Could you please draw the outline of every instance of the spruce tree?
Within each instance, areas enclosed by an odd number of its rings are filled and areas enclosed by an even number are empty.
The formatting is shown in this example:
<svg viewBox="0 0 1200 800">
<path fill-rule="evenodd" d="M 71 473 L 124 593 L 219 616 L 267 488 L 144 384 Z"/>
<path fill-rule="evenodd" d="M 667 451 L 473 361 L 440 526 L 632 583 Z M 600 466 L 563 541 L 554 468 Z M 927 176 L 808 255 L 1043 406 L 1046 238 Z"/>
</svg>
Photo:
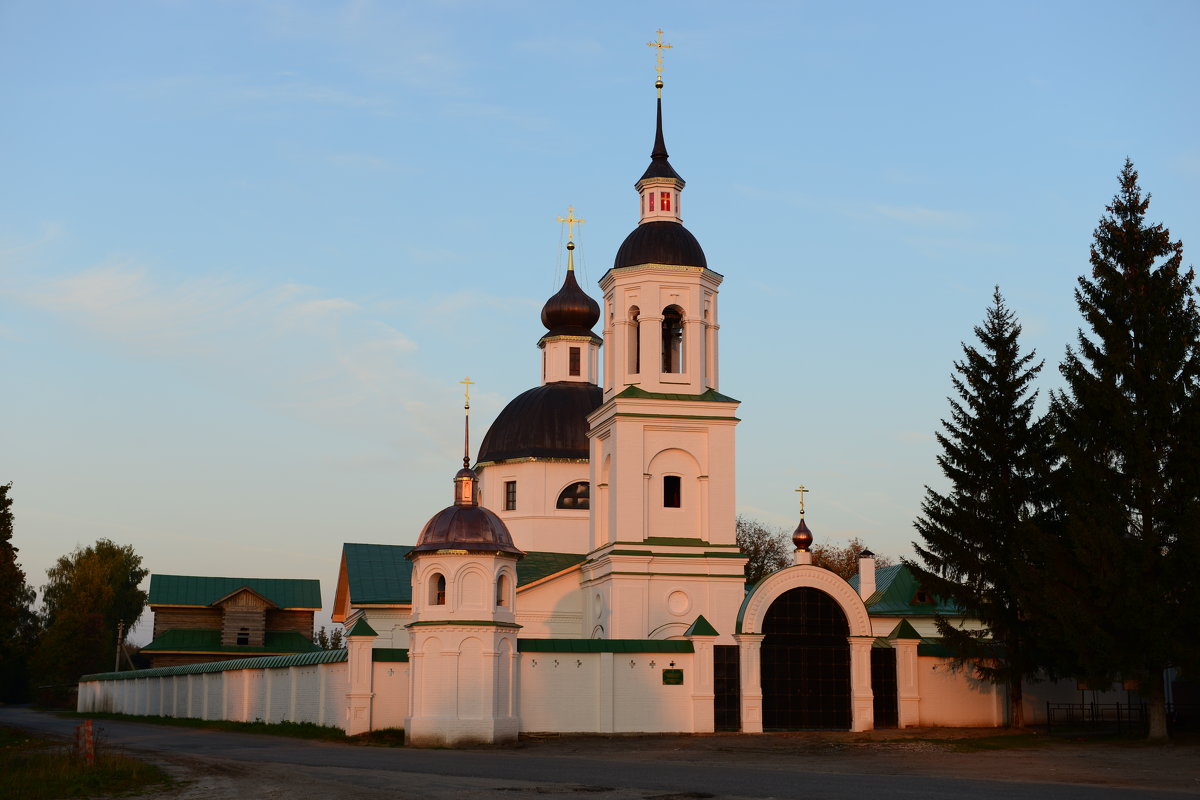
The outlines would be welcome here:
<svg viewBox="0 0 1200 800">
<path fill-rule="evenodd" d="M 1120 176 L 1120 188 L 1095 231 L 1090 257 L 1092 275 L 1079 277 L 1075 298 L 1086 324 L 1061 366 L 1066 390 L 1053 394 L 1051 409 L 1060 460 L 1054 474 L 1057 535 L 1046 541 L 1045 562 L 1055 567 L 1054 579 L 1045 582 L 1044 614 L 1081 674 L 1092 679 L 1134 681 L 1151 706 L 1150 737 L 1165 738 L 1164 668 L 1198 664 L 1195 623 L 1200 619 L 1196 579 L 1200 517 L 1200 319 L 1195 302 L 1194 271 L 1182 268 L 1182 247 L 1161 224 L 1146 223 L 1149 195 L 1143 196 L 1133 164 L 1127 160 Z"/>
<path fill-rule="evenodd" d="M 1044 480 L 1039 477 L 1047 460 L 1048 440 L 1045 425 L 1033 415 L 1037 393 L 1031 385 L 1042 367 L 1032 352 L 1022 354 L 1019 341 L 1021 326 L 996 287 L 984 324 L 973 329 L 980 346 L 962 345 L 964 358 L 954 363 L 950 417 L 936 436 L 942 450 L 937 460 L 951 487 L 945 495 L 927 487 L 921 515 L 914 523 L 924 544 L 912 543 L 924 566 L 906 561 L 928 591 L 951 601 L 987 627 L 981 631 L 962 630 L 941 617 L 937 621 L 940 634 L 956 655 L 957 666 L 969 668 L 977 678 L 1007 686 L 1011 705 L 1010 725 L 1023 726 L 1022 680 L 1036 675 L 1040 659 L 1036 656 L 1022 590 L 1031 538 L 1036 535 L 1036 517 L 1044 505 Z"/>
<path fill-rule="evenodd" d="M 11 509 L 13 501 L 9 494 L 12 483 L 0 486 L 0 703 L 26 700 L 27 678 L 27 662 L 37 634 L 36 618 L 32 610 L 34 591 L 27 585 L 24 573 L 17 560 L 18 549 L 11 544 L 14 528 L 14 519 Z"/>
</svg>

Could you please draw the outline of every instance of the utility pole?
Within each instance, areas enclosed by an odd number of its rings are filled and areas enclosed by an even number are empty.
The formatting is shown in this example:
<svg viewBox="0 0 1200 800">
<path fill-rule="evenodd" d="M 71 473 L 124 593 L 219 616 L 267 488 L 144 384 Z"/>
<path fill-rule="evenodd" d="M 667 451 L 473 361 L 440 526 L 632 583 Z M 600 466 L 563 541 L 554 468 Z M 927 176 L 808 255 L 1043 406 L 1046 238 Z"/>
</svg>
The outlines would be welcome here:
<svg viewBox="0 0 1200 800">
<path fill-rule="evenodd" d="M 122 650 L 123 636 L 123 621 L 118 623 L 118 627 L 114 669 L 115 673 L 120 671 L 120 658 Z"/>
</svg>

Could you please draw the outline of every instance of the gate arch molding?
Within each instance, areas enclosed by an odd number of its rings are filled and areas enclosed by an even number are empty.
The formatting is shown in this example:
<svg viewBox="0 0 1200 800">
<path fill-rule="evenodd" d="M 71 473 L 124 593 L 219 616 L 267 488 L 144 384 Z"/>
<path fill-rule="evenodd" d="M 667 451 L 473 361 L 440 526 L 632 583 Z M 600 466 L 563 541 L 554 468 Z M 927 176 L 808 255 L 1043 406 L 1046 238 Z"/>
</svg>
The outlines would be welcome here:
<svg viewBox="0 0 1200 800">
<path fill-rule="evenodd" d="M 811 565 L 800 565 L 786 568 L 773 573 L 760 581 L 745 599 L 739 611 L 736 632 L 740 634 L 761 634 L 766 613 L 774 601 L 786 592 L 796 588 L 814 588 L 824 592 L 836 601 L 846 616 L 850 636 L 872 636 L 870 619 L 865 605 L 855 590 L 843 579 L 829 570 Z"/>
</svg>

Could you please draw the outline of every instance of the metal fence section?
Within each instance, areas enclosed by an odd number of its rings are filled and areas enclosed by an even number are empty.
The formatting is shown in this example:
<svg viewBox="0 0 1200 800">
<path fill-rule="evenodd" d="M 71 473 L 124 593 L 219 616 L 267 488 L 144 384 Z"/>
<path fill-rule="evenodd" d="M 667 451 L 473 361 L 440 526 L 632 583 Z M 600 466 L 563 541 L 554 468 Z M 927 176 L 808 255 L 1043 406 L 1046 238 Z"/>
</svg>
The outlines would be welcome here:
<svg viewBox="0 0 1200 800">
<path fill-rule="evenodd" d="M 1056 703 L 1046 702 L 1047 733 L 1057 735 L 1121 735 L 1127 733 L 1145 733 L 1148 727 L 1149 707 L 1147 703 Z M 1168 731 L 1195 730 L 1200 724 L 1200 707 L 1168 703 L 1166 707 Z"/>
</svg>

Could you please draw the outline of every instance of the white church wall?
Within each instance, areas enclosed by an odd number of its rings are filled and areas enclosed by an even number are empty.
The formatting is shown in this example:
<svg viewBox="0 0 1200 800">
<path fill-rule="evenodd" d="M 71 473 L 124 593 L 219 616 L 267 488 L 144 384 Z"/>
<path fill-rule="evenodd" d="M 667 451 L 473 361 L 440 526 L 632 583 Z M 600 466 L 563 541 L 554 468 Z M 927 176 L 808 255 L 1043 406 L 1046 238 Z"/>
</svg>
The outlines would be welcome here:
<svg viewBox="0 0 1200 800">
<path fill-rule="evenodd" d="M 526 551 L 585 553 L 589 551 L 589 511 L 557 509 L 556 504 L 562 490 L 575 483 L 589 481 L 589 465 L 585 462 L 557 461 L 521 461 L 483 466 L 479 471 L 481 504 L 500 516 L 518 547 Z M 516 509 L 505 509 L 505 484 L 509 481 L 516 481 Z"/>
<path fill-rule="evenodd" d="M 521 638 L 586 638 L 589 632 L 583 630 L 583 596 L 580 590 L 580 571 L 575 569 L 539 583 L 517 589 L 516 622 L 522 626 L 520 633 Z"/>
<path fill-rule="evenodd" d="M 529 652 L 520 654 L 518 673 L 521 731 L 529 732 L 689 732 L 694 730 L 691 694 L 694 679 L 693 655 L 689 653 L 621 653 Z M 685 673 L 684 685 L 662 685 L 662 670 L 672 662 Z"/>
<path fill-rule="evenodd" d="M 992 685 L 973 680 L 962 672 L 950 669 L 950 660 L 939 657 L 919 657 L 917 668 L 920 703 L 920 726 L 943 727 L 992 727 L 1004 724 L 1005 716 L 1003 691 Z"/>
</svg>

